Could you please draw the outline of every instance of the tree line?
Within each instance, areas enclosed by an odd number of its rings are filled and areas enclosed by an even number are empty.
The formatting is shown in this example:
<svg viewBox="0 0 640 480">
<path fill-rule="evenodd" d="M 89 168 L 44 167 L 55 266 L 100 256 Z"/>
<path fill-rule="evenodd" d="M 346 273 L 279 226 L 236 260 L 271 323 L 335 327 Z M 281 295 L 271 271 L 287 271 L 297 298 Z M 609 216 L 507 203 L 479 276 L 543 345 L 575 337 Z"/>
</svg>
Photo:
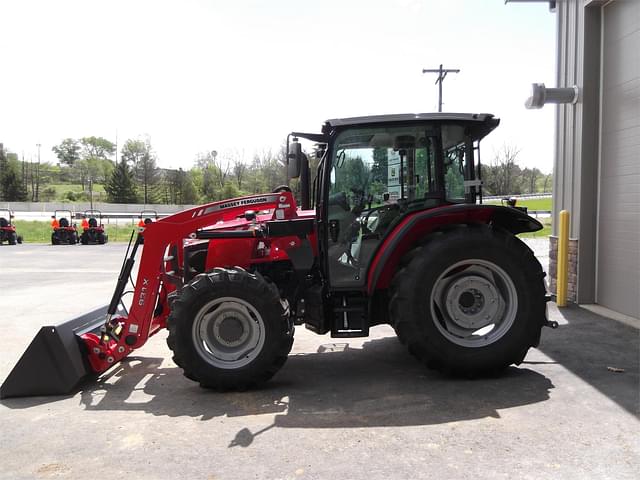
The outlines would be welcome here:
<svg viewBox="0 0 640 480">
<path fill-rule="evenodd" d="M 284 145 L 276 151 L 267 150 L 257 153 L 248 162 L 241 151 L 233 150 L 218 152 L 214 150 L 198 154 L 189 170 L 158 168 L 156 155 L 148 138 L 127 139 L 117 153 L 116 144 L 102 137 L 91 136 L 78 139 L 66 138 L 51 149 L 58 159 L 58 164 L 26 162 L 15 153 L 6 151 L 0 143 L 0 201 L 51 201 L 58 194 L 58 199 L 68 201 L 87 201 L 95 197 L 94 185 L 102 185 L 105 191 L 97 200 L 115 203 L 136 203 L 195 204 L 273 190 L 277 186 L 287 183 Z M 550 192 L 552 185 L 552 175 L 543 173 L 537 168 L 521 168 L 518 164 L 519 149 L 511 145 L 504 145 L 487 164 L 482 164 L 482 176 L 485 195 L 503 195 Z M 81 191 L 68 190 L 60 197 L 53 185 L 81 185 Z M 312 171 L 317 163 L 312 155 Z M 386 167 L 379 173 L 386 178 Z M 380 152 L 374 152 L 374 157 L 380 156 Z"/>
<path fill-rule="evenodd" d="M 250 161 L 244 158 L 243 152 L 233 150 L 218 152 L 214 150 L 197 155 L 191 168 L 187 170 L 158 168 L 156 155 L 148 138 L 127 139 L 117 154 L 115 143 L 101 137 L 85 137 L 80 139 L 66 138 L 51 149 L 58 159 L 58 164 L 27 162 L 0 146 L 0 200 L 11 201 L 52 201 L 57 192 L 53 185 L 81 185 L 81 192 L 67 190 L 60 199 L 67 201 L 86 201 L 97 196 L 93 191 L 96 185 L 104 186 L 104 194 L 97 199 L 113 203 L 136 203 L 195 204 L 243 195 L 270 191 L 279 185 L 286 184 L 285 152 L 284 146 L 276 151 L 268 149 L 256 153 Z"/>
<path fill-rule="evenodd" d="M 489 164 L 482 164 L 482 170 L 483 190 L 486 195 L 508 195 L 532 193 L 551 193 L 553 180 L 552 174 L 546 174 L 537 168 L 521 168 L 518 164 L 518 158 L 520 151 L 515 145 L 505 144 L 495 153 Z"/>
</svg>

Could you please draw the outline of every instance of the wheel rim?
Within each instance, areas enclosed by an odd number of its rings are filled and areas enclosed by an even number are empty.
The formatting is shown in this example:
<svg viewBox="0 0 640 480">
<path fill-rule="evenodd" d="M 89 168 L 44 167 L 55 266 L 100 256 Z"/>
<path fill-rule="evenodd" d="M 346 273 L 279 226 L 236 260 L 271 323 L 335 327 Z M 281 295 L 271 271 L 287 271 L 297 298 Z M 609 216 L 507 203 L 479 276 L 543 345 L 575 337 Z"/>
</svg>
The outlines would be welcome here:
<svg viewBox="0 0 640 480">
<path fill-rule="evenodd" d="M 482 347 L 496 342 L 506 334 L 514 323 L 518 306 L 517 291 L 511 278 L 502 268 L 490 261 L 478 259 L 469 259 L 457 263 L 449 267 L 438 277 L 431 292 L 430 299 L 431 318 L 438 330 L 451 342 L 466 347 Z"/>
<path fill-rule="evenodd" d="M 192 333 L 194 344 L 200 356 L 210 364 L 218 368 L 229 369 L 234 369 L 242 367 L 253 361 L 261 352 L 265 339 L 265 328 L 263 319 L 256 309 L 249 303 L 241 299 L 233 297 L 223 297 L 211 301 L 204 305 L 197 314 L 193 324 Z"/>
</svg>

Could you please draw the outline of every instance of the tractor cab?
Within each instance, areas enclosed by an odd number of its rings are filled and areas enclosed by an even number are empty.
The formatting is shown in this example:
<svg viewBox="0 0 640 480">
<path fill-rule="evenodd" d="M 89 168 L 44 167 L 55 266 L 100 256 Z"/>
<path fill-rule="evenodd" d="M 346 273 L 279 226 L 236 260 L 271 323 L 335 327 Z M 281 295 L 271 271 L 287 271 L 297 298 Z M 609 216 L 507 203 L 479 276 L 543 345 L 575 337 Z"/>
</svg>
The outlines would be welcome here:
<svg viewBox="0 0 640 480">
<path fill-rule="evenodd" d="M 108 236 L 105 231 L 104 225 L 102 221 L 102 213 L 98 210 L 86 210 L 81 217 L 83 217 L 82 226 L 83 231 L 80 237 L 80 243 L 86 245 L 105 244 L 108 240 Z"/>
<path fill-rule="evenodd" d="M 417 115 L 391 115 L 328 120 L 323 127 L 326 151 L 319 168 L 315 198 L 319 220 L 325 227 L 322 244 L 326 250 L 326 273 L 332 287 L 361 289 L 365 286 L 372 259 L 382 243 L 403 219 L 415 213 L 455 205 L 481 202 L 482 188 L 479 146 L 480 140 L 498 125 L 499 120 L 488 114 L 421 114 Z M 300 137 L 318 141 L 318 134 L 295 133 Z M 298 160 L 293 156 L 289 160 L 304 162 L 305 158 Z"/>
<path fill-rule="evenodd" d="M 16 233 L 16 229 L 13 223 L 14 216 L 13 212 L 7 209 L 0 209 L 0 246 L 5 242 L 9 245 L 21 244 L 23 240 L 21 236 Z"/>
<path fill-rule="evenodd" d="M 71 223 L 74 216 L 70 210 L 55 210 L 53 215 L 51 224 L 52 228 L 51 241 L 52 245 L 76 245 L 79 241 L 79 237 L 76 224 L 75 223 Z"/>
<path fill-rule="evenodd" d="M 430 113 L 363 117 L 327 120 L 320 134 L 292 133 L 294 140 L 288 147 L 289 174 L 293 177 L 304 172 L 308 161 L 295 140 L 301 138 L 324 144 L 311 199 L 316 209 L 318 256 L 318 273 L 325 283 L 308 289 L 303 299 L 305 305 L 324 305 L 320 316 L 308 307 L 303 320 L 307 327 L 318 333 L 330 332 L 335 337 L 367 336 L 370 327 L 382 323 L 396 324 L 389 304 L 394 295 L 393 284 L 398 285 L 408 258 L 429 241 L 436 246 L 444 232 L 469 232 L 469 242 L 483 225 L 493 225 L 512 235 L 542 228 L 535 220 L 508 207 L 483 206 L 479 141 L 499 125 L 499 120 L 489 114 Z M 448 289 L 458 274 L 444 272 L 452 277 L 439 281 L 437 297 L 431 301 L 447 334 L 457 341 L 473 343 L 478 333 L 468 324 L 458 324 L 456 309 L 447 310 L 443 302 L 459 302 Z M 491 268 L 473 267 L 467 272 L 472 278 L 464 303 L 477 299 L 471 306 L 473 311 L 485 312 L 486 288 L 480 289 L 481 278 L 495 278 Z M 435 259 L 422 252 L 430 264 L 436 265 Z M 301 188 L 301 203 L 305 202 L 305 190 Z M 469 225 L 479 226 L 471 230 L 464 229 Z M 486 319 L 476 325 L 487 326 Z M 476 268 L 482 274 L 472 275 Z"/>
</svg>

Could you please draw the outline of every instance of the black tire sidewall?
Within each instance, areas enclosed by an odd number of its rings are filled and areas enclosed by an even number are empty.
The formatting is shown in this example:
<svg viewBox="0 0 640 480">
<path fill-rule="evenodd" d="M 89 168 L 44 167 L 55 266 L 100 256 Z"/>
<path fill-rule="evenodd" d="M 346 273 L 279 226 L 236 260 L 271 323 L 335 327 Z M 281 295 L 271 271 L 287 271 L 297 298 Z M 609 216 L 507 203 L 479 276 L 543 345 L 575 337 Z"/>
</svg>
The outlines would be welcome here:
<svg viewBox="0 0 640 480">
<path fill-rule="evenodd" d="M 475 232 L 470 228 L 466 235 L 451 239 L 444 235 L 437 241 L 425 246 L 425 253 L 413 259 L 407 273 L 411 280 L 403 282 L 403 288 L 409 288 L 409 297 L 415 299 L 413 302 L 405 302 L 405 313 L 414 318 L 414 327 L 421 333 L 418 348 L 427 349 L 429 356 L 440 361 L 455 371 L 480 371 L 503 367 L 522 358 L 537 336 L 543 320 L 532 317 L 538 313 L 533 296 L 539 293 L 537 285 L 532 285 L 531 275 L 526 274 L 532 269 L 523 264 L 524 256 L 511 244 L 520 240 L 513 238 L 505 242 L 504 234 L 492 232 L 493 240 L 481 232 Z M 433 318 L 430 304 L 431 292 L 439 276 L 455 263 L 470 259 L 485 260 L 498 266 L 511 278 L 516 290 L 518 305 L 516 315 L 510 328 L 502 337 L 490 344 L 476 347 L 459 345 L 446 338 L 435 324 L 438 320 Z"/>
<path fill-rule="evenodd" d="M 205 386 L 229 388 L 238 385 L 258 383 L 262 380 L 263 373 L 272 370 L 278 356 L 282 355 L 283 342 L 291 342 L 283 307 L 279 301 L 273 302 L 273 295 L 265 295 L 262 284 L 265 280 L 250 277 L 243 271 L 243 282 L 217 282 L 213 285 L 207 275 L 202 275 L 195 279 L 189 287 L 195 289 L 185 298 L 188 302 L 181 306 L 172 317 L 172 321 L 176 322 L 175 335 L 175 353 L 182 357 L 183 367 L 190 375 L 194 376 Z M 264 327 L 264 341 L 261 352 L 249 363 L 241 367 L 230 369 L 219 368 L 207 362 L 195 348 L 193 334 L 193 325 L 200 310 L 209 302 L 222 297 L 238 298 L 252 305 L 260 314 Z"/>
</svg>

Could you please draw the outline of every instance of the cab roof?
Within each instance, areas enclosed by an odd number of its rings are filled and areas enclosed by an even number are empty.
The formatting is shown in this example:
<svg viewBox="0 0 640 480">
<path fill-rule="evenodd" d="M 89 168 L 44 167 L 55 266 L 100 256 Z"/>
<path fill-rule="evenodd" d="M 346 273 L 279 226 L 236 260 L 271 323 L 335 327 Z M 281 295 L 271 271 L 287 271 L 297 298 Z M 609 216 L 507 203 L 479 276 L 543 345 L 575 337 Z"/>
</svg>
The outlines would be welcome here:
<svg viewBox="0 0 640 480">
<path fill-rule="evenodd" d="M 500 120 L 491 114 L 485 113 L 445 113 L 440 112 L 434 113 L 396 114 L 341 118 L 327 120 L 322 130 L 324 135 L 329 135 L 331 131 L 340 130 L 351 127 L 368 125 L 373 126 L 378 126 L 384 124 L 405 124 L 429 122 L 448 123 L 466 123 L 470 128 L 470 133 L 474 138 L 479 140 L 485 136 L 498 126 Z"/>
<path fill-rule="evenodd" d="M 480 122 L 482 123 L 493 120 L 496 124 L 500 121 L 491 114 L 485 113 L 445 113 L 440 112 L 436 113 L 393 114 L 329 119 L 324 123 L 331 127 L 340 127 L 356 125 L 384 123 L 436 121 L 451 121 Z"/>
</svg>

